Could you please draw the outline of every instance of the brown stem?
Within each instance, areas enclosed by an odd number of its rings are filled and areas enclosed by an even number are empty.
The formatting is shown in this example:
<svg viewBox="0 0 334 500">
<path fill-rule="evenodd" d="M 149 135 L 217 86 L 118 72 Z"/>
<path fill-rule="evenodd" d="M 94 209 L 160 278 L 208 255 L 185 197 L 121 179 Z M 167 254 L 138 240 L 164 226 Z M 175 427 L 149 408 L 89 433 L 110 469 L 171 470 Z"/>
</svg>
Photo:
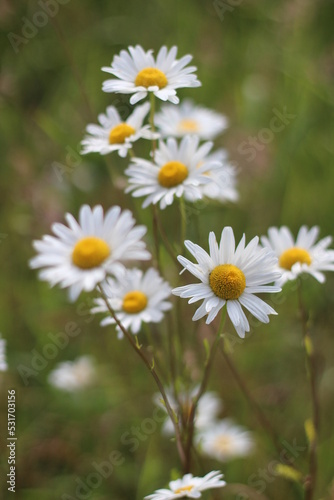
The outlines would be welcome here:
<svg viewBox="0 0 334 500">
<path fill-rule="evenodd" d="M 309 477 L 305 487 L 305 500 L 312 500 L 314 494 L 316 482 L 318 465 L 317 452 L 318 437 L 320 418 L 320 408 L 317 387 L 317 375 L 315 358 L 312 346 L 308 323 L 308 315 L 303 302 L 301 288 L 301 283 L 300 283 L 297 291 L 298 295 L 298 302 L 303 334 L 304 345 L 309 377 L 312 409 L 312 421 L 315 433 L 311 442 L 310 443 L 309 468 Z"/>
<path fill-rule="evenodd" d="M 279 454 L 280 452 L 281 454 L 282 448 L 278 435 L 265 415 L 262 410 L 260 406 L 253 398 L 245 382 L 240 374 L 237 369 L 232 359 L 225 349 L 224 341 L 220 349 L 223 356 L 234 378 L 256 416 L 256 417 L 260 423 L 270 436 L 275 447 Z"/>
<path fill-rule="evenodd" d="M 98 288 L 105 303 L 112 317 L 134 350 L 144 363 L 153 377 L 162 396 L 168 414 L 173 424 L 175 432 L 177 448 L 183 467 L 185 466 L 186 459 L 179 426 L 175 413 L 171 407 L 166 393 L 159 376 L 154 367 L 154 358 L 151 362 L 142 350 L 140 345 L 134 341 L 133 337 L 117 318 L 114 311 L 111 307 L 107 297 L 104 292 L 102 286 L 98 284 Z"/>
<path fill-rule="evenodd" d="M 226 312 L 224 308 L 222 315 L 221 323 L 219 329 L 217 333 L 214 341 L 211 347 L 209 355 L 206 361 L 203 375 L 200 387 L 196 396 L 192 403 L 190 410 L 189 415 L 187 422 L 187 438 L 185 450 L 186 459 L 184 472 L 187 473 L 191 470 L 191 453 L 193 446 L 193 442 L 195 427 L 195 418 L 196 412 L 200 399 L 204 393 L 206 389 L 209 379 L 215 355 L 216 354 L 224 325 L 226 316 Z"/>
</svg>

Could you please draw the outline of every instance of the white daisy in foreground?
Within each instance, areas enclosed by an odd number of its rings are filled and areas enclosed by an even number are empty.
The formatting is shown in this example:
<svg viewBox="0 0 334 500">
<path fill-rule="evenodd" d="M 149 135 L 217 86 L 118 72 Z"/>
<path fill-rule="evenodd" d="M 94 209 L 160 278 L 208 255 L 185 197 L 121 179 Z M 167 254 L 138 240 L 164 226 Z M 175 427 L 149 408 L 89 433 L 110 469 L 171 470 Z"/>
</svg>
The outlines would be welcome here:
<svg viewBox="0 0 334 500">
<path fill-rule="evenodd" d="M 281 274 L 277 269 L 277 259 L 272 251 L 258 247 L 259 237 L 254 237 L 245 248 L 245 234 L 236 249 L 232 227 L 225 227 L 222 232 L 219 247 L 214 232 L 210 233 L 209 238 L 210 256 L 204 249 L 188 240 L 184 242 L 185 246 L 197 261 L 196 265 L 182 256 L 178 256 L 179 262 L 191 273 L 199 279 L 201 283 L 192 284 L 175 288 L 172 293 L 183 298 L 189 298 L 189 304 L 204 299 L 202 304 L 195 313 L 192 319 L 197 320 L 207 315 L 206 324 L 211 323 L 222 308 L 226 305 L 228 314 L 239 336 L 243 338 L 250 329 L 248 321 L 244 312 L 242 306 L 249 310 L 258 320 L 264 323 L 269 323 L 268 314 L 277 314 L 272 307 L 256 296 L 255 293 L 271 293 L 281 291 L 280 287 L 268 284 L 279 278 Z"/>
<path fill-rule="evenodd" d="M 203 477 L 195 477 L 191 474 L 184 475 L 183 478 L 172 481 L 168 484 L 170 489 L 159 489 L 153 494 L 145 497 L 145 500 L 171 500 L 185 497 L 190 498 L 201 498 L 201 492 L 210 489 L 220 488 L 226 485 L 226 482 L 222 480 L 223 474 L 218 471 L 212 471 Z"/>
<path fill-rule="evenodd" d="M 124 327 L 131 330 L 134 335 L 140 331 L 142 322 L 147 323 L 157 323 L 162 321 L 165 311 L 171 309 L 172 304 L 166 300 L 171 294 L 171 289 L 168 283 L 162 279 L 155 269 L 151 268 L 144 273 L 138 269 L 127 269 L 120 266 L 115 272 L 115 279 L 108 278 L 102 286 L 111 307 L 115 312 L 117 317 Z M 104 300 L 100 298 L 95 300 L 98 306 L 92 309 L 92 313 L 103 312 L 108 313 L 108 316 L 101 321 L 101 326 L 105 326 L 111 324 L 115 324 L 115 320 L 111 317 Z M 121 330 L 117 325 L 118 337 L 123 338 Z"/>
<path fill-rule="evenodd" d="M 130 166 L 125 172 L 129 177 L 129 186 L 125 192 L 131 192 L 134 197 L 147 196 L 142 206 L 146 209 L 147 205 L 160 203 L 160 208 L 164 209 L 173 203 L 174 198 L 183 196 L 189 201 L 194 201 L 203 198 L 201 186 L 210 182 L 207 172 L 222 168 L 221 163 L 215 159 L 211 160 L 206 157 L 212 147 L 212 142 L 207 142 L 199 146 L 199 138 L 195 136 L 185 136 L 178 145 L 174 138 L 169 138 L 166 143 L 160 140 L 159 147 L 155 153 L 155 163 L 139 158 L 134 158 Z"/>
<path fill-rule="evenodd" d="M 88 134 L 81 143 L 83 147 L 82 154 L 97 152 L 103 155 L 110 153 L 117 150 L 120 157 L 127 157 L 128 150 L 132 148 L 132 143 L 141 138 L 149 139 L 158 138 L 159 134 L 153 134 L 150 130 L 150 125 L 143 126 L 143 122 L 150 108 L 150 103 L 145 103 L 135 109 L 125 122 L 121 118 L 117 110 L 114 106 L 109 106 L 106 110 L 106 114 L 100 114 L 97 119 L 101 125 L 89 124 L 86 129 Z"/>
<path fill-rule="evenodd" d="M 7 371 L 8 367 L 7 361 L 6 358 L 6 339 L 1 338 L 1 334 L 0 337 L 0 371 Z"/>
<path fill-rule="evenodd" d="M 174 46 L 168 51 L 164 45 L 160 50 L 155 60 L 152 54 L 152 49 L 146 52 L 139 44 L 134 47 L 130 46 L 128 51 L 124 50 L 114 57 L 111 67 L 103 67 L 102 70 L 115 76 L 117 79 L 106 80 L 103 84 L 102 90 L 106 92 L 112 92 L 128 94 L 135 94 L 129 99 L 132 105 L 146 97 L 149 92 L 153 92 L 155 96 L 164 101 L 169 101 L 176 104 L 180 101 L 176 95 L 176 89 L 187 87 L 197 87 L 201 85 L 194 73 L 197 68 L 193 66 L 187 66 L 192 59 L 192 55 L 187 55 L 178 60 L 176 58 L 178 47 Z"/>
<path fill-rule="evenodd" d="M 202 106 L 196 105 L 190 99 L 185 99 L 179 106 L 167 105 L 163 106 L 160 112 L 155 115 L 154 122 L 164 137 L 169 136 L 181 137 L 190 134 L 198 135 L 202 140 L 212 140 L 224 130 L 228 125 L 227 118 L 223 115 Z"/>
<path fill-rule="evenodd" d="M 79 213 L 79 224 L 70 213 L 65 216 L 69 227 L 59 223 L 53 224 L 52 230 L 56 237 L 47 235 L 41 240 L 34 242 L 34 246 L 39 254 L 30 261 L 30 267 L 35 268 L 43 268 L 39 275 L 40 279 L 47 281 L 53 286 L 58 283 L 62 288 L 69 287 L 70 297 L 74 301 L 82 291 L 92 291 L 96 285 L 104 280 L 107 274 L 112 274 L 121 261 L 150 259 L 150 255 L 141 239 L 146 232 L 146 226 L 135 226 L 135 221 L 130 211 L 126 210 L 122 212 L 120 207 L 116 206 L 109 209 L 104 216 L 102 205 L 98 205 L 92 209 L 87 205 L 83 205 Z"/>
<path fill-rule="evenodd" d="M 222 402 L 218 397 L 215 392 L 206 392 L 199 401 L 195 415 L 195 431 L 199 431 L 205 429 L 213 423 L 222 409 Z M 178 394 L 179 405 L 174 396 L 172 390 L 167 390 L 166 393 L 171 406 L 176 415 L 178 415 L 180 422 L 187 422 L 190 415 L 193 400 L 198 392 L 199 387 L 195 387 L 192 391 L 183 391 Z M 167 435 L 174 435 L 174 427 L 172 422 L 168 416 L 162 428 L 162 432 Z M 161 399 L 161 394 L 157 393 L 154 397 L 154 402 L 167 412 L 166 408 Z"/>
<path fill-rule="evenodd" d="M 235 424 L 229 419 L 224 419 L 212 425 L 198 435 L 197 440 L 203 453 L 222 462 L 226 462 L 236 458 L 249 455 L 254 449 L 255 443 L 251 433 L 244 428 Z"/>
<path fill-rule="evenodd" d="M 60 362 L 55 369 L 51 371 L 48 377 L 48 380 L 50 384 L 57 388 L 71 392 L 86 388 L 94 382 L 96 375 L 95 369 L 92 360 L 89 356 L 82 356 L 73 361 Z"/>
<path fill-rule="evenodd" d="M 325 277 L 322 271 L 334 271 L 334 250 L 328 250 L 328 246 L 332 243 L 332 237 L 328 236 L 316 243 L 319 233 L 319 228 L 315 226 L 309 229 L 305 226 L 301 226 L 295 241 L 291 232 L 285 225 L 280 228 L 272 227 L 268 230 L 268 237 L 264 236 L 260 240 L 265 247 L 272 249 L 278 257 L 278 266 L 282 274 L 281 279 L 277 281 L 280 286 L 284 285 L 288 280 L 295 280 L 301 273 L 307 273 L 311 275 L 321 283 L 325 282 Z"/>
<path fill-rule="evenodd" d="M 209 178 L 211 182 L 202 186 L 201 187 L 202 192 L 205 197 L 211 199 L 221 202 L 235 202 L 240 198 L 236 186 L 236 169 L 227 160 L 227 152 L 223 149 L 218 149 L 206 158 L 210 161 L 217 161 L 221 163 L 221 168 L 210 171 L 206 174 Z"/>
</svg>

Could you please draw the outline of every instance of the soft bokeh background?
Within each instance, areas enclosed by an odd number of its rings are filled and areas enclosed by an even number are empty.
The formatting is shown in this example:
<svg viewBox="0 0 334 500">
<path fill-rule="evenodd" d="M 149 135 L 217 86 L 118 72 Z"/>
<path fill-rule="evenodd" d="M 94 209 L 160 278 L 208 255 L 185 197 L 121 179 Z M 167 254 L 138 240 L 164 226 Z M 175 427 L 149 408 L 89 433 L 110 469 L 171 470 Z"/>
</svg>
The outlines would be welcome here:
<svg viewBox="0 0 334 500">
<path fill-rule="evenodd" d="M 321 235 L 334 234 L 333 102 L 334 50 L 333 26 L 334 6 L 330 0 L 246 0 L 238 2 L 197 0 L 141 1 L 69 0 L 58 4 L 58 12 L 43 27 L 33 28 L 29 24 L 41 10 L 41 2 L 2 0 L 0 6 L 2 37 L 0 92 L 1 133 L 0 203 L 1 305 L 0 331 L 7 340 L 9 373 L 0 374 L 1 435 L 6 437 L 7 388 L 17 390 L 17 498 L 21 500 L 72 498 L 138 500 L 169 482 L 171 470 L 180 468 L 174 444 L 161 437 L 159 426 L 149 435 L 142 432 L 143 421 L 153 418 L 152 394 L 156 386 L 125 343 L 117 340 L 112 329 L 102 329 L 89 312 L 90 297 L 82 296 L 76 304 L 68 304 L 66 293 L 38 281 L 36 273 L 28 269 L 28 261 L 33 255 L 31 241 L 48 232 L 52 222 L 63 221 L 64 212 L 77 213 L 81 203 L 102 203 L 105 208 L 115 204 L 135 210 L 137 220 L 151 227 L 150 211 L 144 211 L 124 193 L 122 172 L 128 163 L 115 155 L 104 158 L 95 155 L 79 156 L 80 144 L 87 122 L 96 122 L 96 115 L 111 103 L 119 107 L 125 118 L 130 111 L 127 97 L 102 93 L 101 85 L 106 76 L 100 71 L 123 48 L 139 42 L 145 49 L 178 44 L 180 56 L 192 52 L 203 86 L 198 89 L 185 89 L 179 93 L 228 115 L 231 124 L 216 145 L 226 147 L 239 170 L 240 201 L 236 206 L 202 205 L 190 211 L 187 237 L 206 245 L 209 228 L 219 233 L 224 225 L 232 225 L 238 240 L 244 231 L 248 238 L 265 233 L 270 225 L 288 224 L 295 233 L 302 224 L 321 226 Z M 311 414 L 295 292 L 288 287 L 280 304 L 276 305 L 279 315 L 268 325 L 258 326 L 244 343 L 234 343 L 233 358 L 247 381 L 252 392 L 285 442 L 306 445 L 303 422 Z M 303 293 L 311 314 L 319 377 L 319 391 L 322 409 L 317 498 L 333 498 L 334 435 L 332 431 L 334 392 L 333 343 L 334 277 L 329 275 L 325 286 L 306 279 Z M 217 467 L 223 471 L 228 482 L 251 484 L 255 487 L 262 469 L 266 475 L 264 492 L 270 499 L 299 498 L 289 483 L 271 474 L 270 463 L 279 457 L 237 387 L 223 359 L 218 357 L 210 385 L 224 400 L 224 413 L 255 432 L 258 448 L 253 456 L 223 465 L 211 459 L 194 471 L 200 475 Z M 49 387 L 46 377 L 58 362 L 89 353 L 95 360 L 99 377 L 91 388 L 72 394 Z M 203 326 L 191 324 L 192 307 L 183 304 L 185 326 L 183 351 L 189 380 L 196 382 L 203 362 Z M 93 463 L 107 460 L 115 449 L 125 458 L 99 486 L 77 497 L 75 490 L 94 470 Z M 276 110 L 290 114 L 289 122 L 253 155 L 246 146 L 251 137 L 263 137 Z M 43 353 L 52 335 L 65 330 L 72 321 L 78 332 L 65 347 L 52 351 L 47 361 Z M 166 326 L 153 331 L 159 360 L 164 361 Z M 177 217 L 177 206 L 163 212 L 165 229 L 172 235 Z M 178 272 L 165 255 L 165 276 L 173 284 Z M 302 470 L 307 471 L 307 451 L 303 451 L 296 462 Z M 7 473 L 7 449 L 2 441 L 1 469 Z M 225 493 L 221 489 L 214 498 L 248 498 Z M 9 497 L 3 473 L 1 487 L 3 498 Z"/>
</svg>

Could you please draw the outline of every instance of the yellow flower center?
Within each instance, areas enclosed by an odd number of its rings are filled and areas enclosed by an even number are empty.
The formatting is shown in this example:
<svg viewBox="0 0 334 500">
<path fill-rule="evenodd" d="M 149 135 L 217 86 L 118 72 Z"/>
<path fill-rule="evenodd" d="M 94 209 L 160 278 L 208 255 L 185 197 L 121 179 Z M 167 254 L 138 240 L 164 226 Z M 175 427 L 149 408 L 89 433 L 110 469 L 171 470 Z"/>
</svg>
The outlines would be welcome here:
<svg viewBox="0 0 334 500">
<path fill-rule="evenodd" d="M 125 123 L 121 123 L 116 126 L 110 131 L 109 136 L 109 144 L 122 144 L 124 143 L 126 138 L 134 134 L 135 133 L 135 129 L 131 126 Z"/>
<path fill-rule="evenodd" d="M 287 250 L 282 253 L 279 259 L 279 266 L 285 269 L 290 270 L 294 264 L 298 262 L 304 264 L 310 265 L 312 261 L 310 254 L 304 249 L 296 247 L 294 247 Z"/>
<path fill-rule="evenodd" d="M 135 314 L 141 312 L 147 305 L 148 301 L 147 297 L 144 293 L 140 291 L 135 290 L 127 293 L 123 298 L 123 302 L 122 307 L 124 312 L 131 314 Z"/>
<path fill-rule="evenodd" d="M 147 88 L 151 86 L 158 86 L 159 89 L 163 88 L 167 85 L 168 81 L 164 73 L 160 70 L 156 68 L 148 67 L 141 70 L 137 75 L 135 81 L 135 86 L 142 86 Z"/>
<path fill-rule="evenodd" d="M 99 266 L 110 254 L 110 249 L 107 243 L 102 239 L 95 236 L 83 238 L 78 241 L 74 247 L 72 254 L 72 260 L 73 264 L 82 269 L 90 269 Z"/>
<path fill-rule="evenodd" d="M 237 267 L 231 264 L 225 264 L 216 266 L 210 274 L 209 279 L 209 283 L 211 288 L 215 294 L 222 299 L 227 300 L 234 300 L 239 298 L 243 292 L 246 286 L 246 281 L 244 273 Z"/>
<path fill-rule="evenodd" d="M 219 452 L 228 453 L 232 451 L 233 451 L 233 440 L 231 436 L 223 435 L 218 437 L 214 443 L 213 447 Z"/>
<path fill-rule="evenodd" d="M 184 119 L 179 122 L 178 127 L 179 131 L 183 132 L 187 132 L 189 133 L 194 132 L 198 132 L 199 130 L 198 122 L 196 120 L 190 119 Z"/>
<path fill-rule="evenodd" d="M 161 167 L 158 176 L 158 181 L 161 186 L 168 188 L 176 186 L 180 184 L 187 178 L 188 174 L 188 170 L 186 166 L 182 163 L 178 161 L 170 161 Z"/>
<path fill-rule="evenodd" d="M 182 487 L 179 488 L 174 491 L 174 494 L 178 494 L 182 492 L 190 492 L 193 488 L 193 487 L 191 484 L 190 486 L 186 486 Z"/>
</svg>

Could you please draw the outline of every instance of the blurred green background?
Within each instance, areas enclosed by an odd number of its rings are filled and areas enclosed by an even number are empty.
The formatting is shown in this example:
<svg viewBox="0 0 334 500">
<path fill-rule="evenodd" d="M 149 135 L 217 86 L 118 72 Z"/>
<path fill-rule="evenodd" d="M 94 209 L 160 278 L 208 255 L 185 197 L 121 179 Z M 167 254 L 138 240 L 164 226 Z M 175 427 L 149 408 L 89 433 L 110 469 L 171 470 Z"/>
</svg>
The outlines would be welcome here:
<svg viewBox="0 0 334 500">
<path fill-rule="evenodd" d="M 36 272 L 29 270 L 28 261 L 34 254 L 31 242 L 50 231 L 51 222 L 62 221 L 67 210 L 76 216 L 81 203 L 102 203 L 105 208 L 115 204 L 133 209 L 137 220 L 152 227 L 150 213 L 123 193 L 124 180 L 122 173 L 128 162 L 115 155 L 103 158 L 98 155 L 79 156 L 79 151 L 86 125 L 113 103 L 125 118 L 131 110 L 126 96 L 102 93 L 101 84 L 106 77 L 100 70 L 123 48 L 135 43 L 157 51 L 162 44 L 179 46 L 178 55 L 193 54 L 202 88 L 182 90 L 179 94 L 227 115 L 231 126 L 215 145 L 226 148 L 239 172 L 240 202 L 234 206 L 202 205 L 189 210 L 188 237 L 206 246 L 209 229 L 219 233 L 224 225 L 232 225 L 238 240 L 245 231 L 248 240 L 256 234 L 264 234 L 271 225 L 287 224 L 295 233 L 302 224 L 321 226 L 321 236 L 334 235 L 333 188 L 334 184 L 333 141 L 334 63 L 333 2 L 329 0 L 279 0 L 209 1 L 205 0 L 135 1 L 73 0 L 53 2 L 53 15 L 37 17 L 46 1 L 1 0 L 0 146 L 3 153 L 0 172 L 0 242 L 1 268 L 0 291 L 1 306 L 0 331 L 7 340 L 9 371 L 0 375 L 1 435 L 6 437 L 7 389 L 16 388 L 17 420 L 17 499 L 22 500 L 74 498 L 79 479 L 85 482 L 94 469 L 92 463 L 104 461 L 117 449 L 125 460 L 83 498 L 123 500 L 139 499 L 168 483 L 171 469 L 179 470 L 179 463 L 174 444 L 160 435 L 159 425 L 151 435 L 145 434 L 134 451 L 120 441 L 124 433 L 131 433 L 153 414 L 152 394 L 156 386 L 125 343 L 117 340 L 112 329 L 100 329 L 98 319 L 89 315 L 89 297 L 81 297 L 77 304 L 68 304 L 66 293 L 38 281 Z M 295 292 L 288 287 L 270 325 L 260 325 L 244 343 L 235 342 L 233 357 L 250 388 L 283 440 L 306 444 L 303 423 L 311 414 Z M 321 430 L 319 452 L 319 473 L 316 498 L 329 499 L 334 497 L 334 436 L 333 432 L 334 388 L 333 347 L 334 279 L 330 274 L 324 286 L 311 279 L 305 280 L 304 297 L 311 314 L 318 369 L 321 404 Z M 198 465 L 194 472 L 199 475 L 220 468 L 229 482 L 246 484 L 279 457 L 245 401 L 222 358 L 217 358 L 210 385 L 224 400 L 224 416 L 229 416 L 254 431 L 258 445 L 254 456 L 224 464 L 209 460 L 202 470 Z M 72 395 L 49 387 L 47 374 L 62 360 L 71 360 L 84 353 L 94 356 L 99 376 L 93 387 Z M 190 324 L 193 307 L 182 304 L 185 323 L 184 350 L 188 376 L 195 384 L 204 358 L 202 342 L 203 324 Z M 24 381 L 17 368 L 31 365 L 34 353 L 42 354 L 51 334 L 61 333 L 69 322 L 74 322 L 81 332 Z M 276 111 L 290 115 L 287 125 L 253 154 L 247 149 L 250 138 L 263 137 Z M 273 499 L 299 497 L 288 482 L 269 474 L 264 494 Z M 174 206 L 162 213 L 163 224 L 172 235 L 178 208 Z M 159 361 L 164 361 L 165 337 L 156 328 L 153 335 Z M 165 277 L 173 284 L 178 272 L 165 254 Z M 2 440 L 1 469 L 7 473 L 7 448 Z M 297 458 L 298 467 L 307 472 L 307 451 Z M 9 497 L 4 473 L 0 484 L 3 499 Z M 213 498 L 248 498 L 221 491 Z M 152 236 L 146 239 L 152 249 Z"/>
</svg>

